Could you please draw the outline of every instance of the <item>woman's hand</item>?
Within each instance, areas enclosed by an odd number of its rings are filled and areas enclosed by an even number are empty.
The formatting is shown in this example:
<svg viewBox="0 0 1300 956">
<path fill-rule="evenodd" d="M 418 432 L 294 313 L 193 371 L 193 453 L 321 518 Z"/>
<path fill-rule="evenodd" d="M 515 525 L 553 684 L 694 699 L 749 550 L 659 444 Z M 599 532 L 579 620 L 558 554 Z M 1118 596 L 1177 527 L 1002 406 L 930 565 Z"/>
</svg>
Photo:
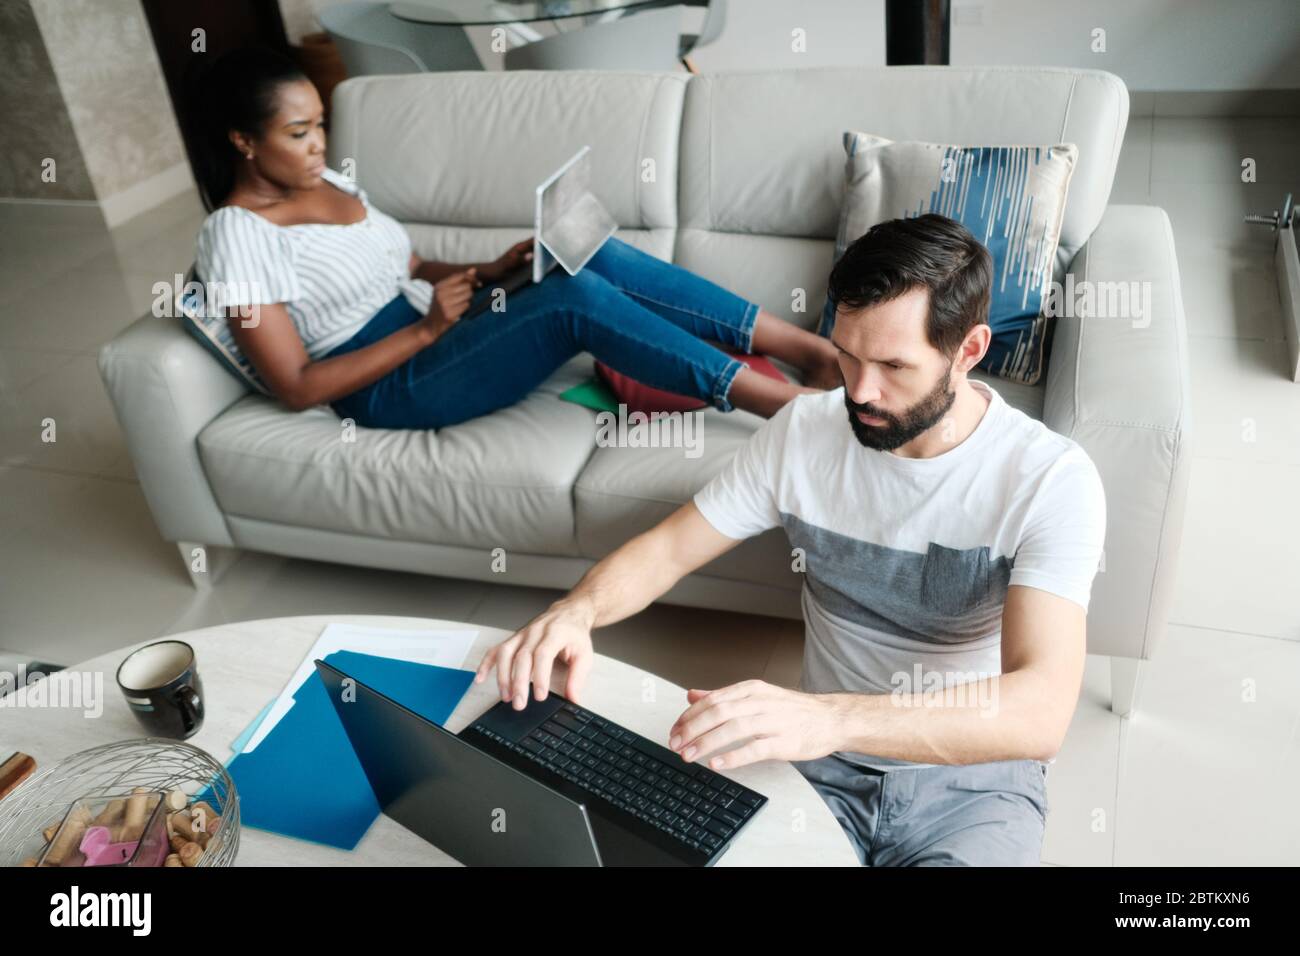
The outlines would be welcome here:
<svg viewBox="0 0 1300 956">
<path fill-rule="evenodd" d="M 500 281 L 510 274 L 531 261 L 533 256 L 533 238 L 528 238 L 513 245 L 497 259 L 489 263 L 485 263 L 479 266 L 479 274 L 486 282 L 495 282 Z"/>
<path fill-rule="evenodd" d="M 476 267 L 471 267 L 467 270 L 450 275 L 438 282 L 435 286 L 430 308 L 423 321 L 423 327 L 432 336 L 430 343 L 434 342 L 459 320 L 467 308 L 475 289 L 483 283 L 478 279 Z"/>
</svg>

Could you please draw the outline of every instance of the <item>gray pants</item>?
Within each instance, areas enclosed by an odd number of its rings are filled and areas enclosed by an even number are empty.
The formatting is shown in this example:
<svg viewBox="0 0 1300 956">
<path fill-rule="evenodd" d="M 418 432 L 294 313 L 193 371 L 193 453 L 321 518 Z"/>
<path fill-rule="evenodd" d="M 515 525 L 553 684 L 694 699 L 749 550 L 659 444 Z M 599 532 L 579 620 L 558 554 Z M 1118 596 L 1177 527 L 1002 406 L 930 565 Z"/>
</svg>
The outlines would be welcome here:
<svg viewBox="0 0 1300 956">
<path fill-rule="evenodd" d="M 1045 784 L 1046 766 L 1035 760 L 1024 759 L 977 764 L 894 769 L 884 773 L 860 767 L 833 754 L 820 759 L 793 763 L 830 807 L 844 829 L 864 866 L 1039 866 L 1048 805 Z"/>
</svg>

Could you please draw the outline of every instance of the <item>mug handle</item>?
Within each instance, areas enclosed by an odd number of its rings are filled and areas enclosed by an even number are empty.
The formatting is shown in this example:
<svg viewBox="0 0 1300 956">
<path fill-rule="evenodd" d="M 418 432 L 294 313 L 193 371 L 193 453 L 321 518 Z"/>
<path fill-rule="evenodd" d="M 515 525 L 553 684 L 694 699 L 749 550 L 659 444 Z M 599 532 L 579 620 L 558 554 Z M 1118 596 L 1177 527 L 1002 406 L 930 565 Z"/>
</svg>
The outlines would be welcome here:
<svg viewBox="0 0 1300 956">
<path fill-rule="evenodd" d="M 180 687 L 175 693 L 176 702 L 181 711 L 186 735 L 192 733 L 198 725 L 199 717 L 197 707 L 199 697 L 191 685 L 187 684 Z"/>
</svg>

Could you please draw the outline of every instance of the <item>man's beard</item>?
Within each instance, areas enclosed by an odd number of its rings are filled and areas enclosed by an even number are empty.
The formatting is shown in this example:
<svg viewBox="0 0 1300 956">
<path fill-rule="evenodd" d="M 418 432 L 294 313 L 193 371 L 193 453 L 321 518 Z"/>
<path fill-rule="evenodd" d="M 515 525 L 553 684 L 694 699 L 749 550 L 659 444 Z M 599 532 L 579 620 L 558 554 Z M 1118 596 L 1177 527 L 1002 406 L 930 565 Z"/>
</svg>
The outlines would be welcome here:
<svg viewBox="0 0 1300 956">
<path fill-rule="evenodd" d="M 900 416 L 892 415 L 876 408 L 869 403 L 859 404 L 852 401 L 845 388 L 845 403 L 849 413 L 849 422 L 856 438 L 864 447 L 884 451 L 891 451 L 907 443 L 932 427 L 944 417 L 955 401 L 955 391 L 951 391 L 951 362 L 948 369 L 929 394 L 915 404 Z M 858 419 L 856 412 L 886 421 L 885 425 L 877 426 L 867 425 Z"/>
</svg>

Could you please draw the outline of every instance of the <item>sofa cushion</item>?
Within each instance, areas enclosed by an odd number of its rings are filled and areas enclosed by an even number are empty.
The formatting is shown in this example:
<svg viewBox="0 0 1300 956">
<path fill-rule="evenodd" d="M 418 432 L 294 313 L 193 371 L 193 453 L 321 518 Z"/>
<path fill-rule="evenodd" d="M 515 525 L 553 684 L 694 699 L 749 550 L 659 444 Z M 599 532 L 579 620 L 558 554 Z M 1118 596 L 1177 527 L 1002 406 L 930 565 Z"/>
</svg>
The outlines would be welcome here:
<svg viewBox="0 0 1300 956">
<path fill-rule="evenodd" d="M 971 372 L 971 378 L 979 380 L 991 387 L 1010 405 L 1018 409 L 1036 420 L 1042 420 L 1046 394 L 1045 379 L 1034 386 L 997 377 L 976 368 Z"/>
<path fill-rule="evenodd" d="M 374 205 L 403 222 L 482 228 L 530 226 L 533 220 L 536 186 L 585 145 L 592 145 L 591 189 L 623 229 L 675 228 L 677 220 L 677 160 L 682 105 L 689 74 L 566 71 L 446 72 L 351 78 L 335 88 L 329 151 L 333 168 L 353 160 L 358 183 L 367 189 Z"/>
<path fill-rule="evenodd" d="M 715 476 L 763 422 L 761 417 L 742 411 L 723 413 L 711 408 L 695 413 L 702 416 L 698 439 L 702 455 L 690 458 L 683 448 L 597 447 L 574 486 L 578 549 L 583 556 L 598 559 L 666 517 Z M 703 573 L 729 579 L 750 581 L 798 590 L 803 580 L 792 572 L 790 546 L 783 530 L 774 529 L 738 546 L 703 569 Z M 1038 420 L 1042 417 L 1045 388 L 1003 380 L 977 370 L 972 376 L 990 385 L 1006 402 Z"/>
<path fill-rule="evenodd" d="M 1119 78 L 1106 72 L 1030 67 L 837 67 L 801 70 L 717 73 L 694 76 L 688 86 L 682 122 L 678 251 L 674 260 L 807 327 L 813 326 L 822 306 L 844 192 L 842 134 L 845 129 L 868 129 L 889 139 L 981 144 L 1070 142 L 1079 146 L 1079 161 L 1072 179 L 1054 269 L 1057 280 L 1100 221 L 1110 190 L 1128 116 L 1128 92 Z M 793 289 L 803 287 L 810 300 L 805 313 L 792 312 Z"/>
<path fill-rule="evenodd" d="M 766 310 L 806 329 L 815 330 L 827 290 L 827 280 L 834 260 L 834 240 L 719 232 L 706 229 L 685 228 L 678 230 L 674 262 L 759 304 Z"/>
<path fill-rule="evenodd" d="M 589 376 L 591 357 L 579 357 L 566 365 L 524 401 L 473 421 L 435 431 L 355 428 L 355 441 L 344 441 L 341 420 L 325 405 L 297 414 L 262 396 L 247 396 L 217 417 L 198 436 L 199 452 L 218 503 L 227 514 L 374 537 L 482 548 L 486 560 L 494 548 L 539 554 L 576 555 L 572 486 L 592 452 L 596 431 L 594 411 L 558 399 L 556 394 Z"/>
<path fill-rule="evenodd" d="M 914 218 L 927 213 L 943 214 L 961 223 L 987 248 L 992 260 L 992 284 L 987 323 L 992 327 L 992 341 L 979 367 L 1008 380 L 1034 385 L 1042 374 L 1048 318 L 1040 313 L 1053 275 L 1053 264 L 1070 181 L 1079 153 L 1073 144 L 973 147 L 914 142 L 897 143 L 868 133 L 846 131 L 843 138 L 846 155 L 846 190 L 836 242 L 836 259 L 873 226 L 896 217 Z M 835 321 L 835 304 L 827 297 L 819 333 L 829 337 Z"/>
<path fill-rule="evenodd" d="M 700 415 L 700 456 L 691 458 L 683 448 L 597 447 L 574 487 L 578 547 L 583 556 L 595 559 L 607 554 L 672 513 L 719 472 L 764 420 L 743 410 L 723 413 L 711 408 L 687 414 Z M 791 590 L 801 588 L 802 577 L 791 570 L 790 547 L 783 530 L 775 529 L 741 544 L 702 569 L 702 573 L 733 580 L 754 582 Z"/>
<path fill-rule="evenodd" d="M 177 320 L 186 333 L 192 336 L 229 373 L 245 385 L 264 395 L 271 395 L 270 391 L 261 380 L 250 360 L 236 349 L 230 349 L 220 334 L 227 321 L 224 312 L 206 307 L 201 279 L 192 265 L 186 274 L 183 288 L 175 295 L 174 308 Z"/>
<path fill-rule="evenodd" d="M 708 403 L 694 396 L 675 393 L 646 385 L 618 371 L 603 362 L 595 361 L 596 375 L 609 389 L 617 403 L 625 405 L 628 413 L 637 412 L 648 415 L 658 412 L 678 412 L 699 410 L 708 407 Z M 774 364 L 771 358 L 764 355 L 746 353 L 730 348 L 723 348 L 723 354 L 740 360 L 744 365 L 763 376 L 784 384 L 790 381 Z"/>
</svg>

